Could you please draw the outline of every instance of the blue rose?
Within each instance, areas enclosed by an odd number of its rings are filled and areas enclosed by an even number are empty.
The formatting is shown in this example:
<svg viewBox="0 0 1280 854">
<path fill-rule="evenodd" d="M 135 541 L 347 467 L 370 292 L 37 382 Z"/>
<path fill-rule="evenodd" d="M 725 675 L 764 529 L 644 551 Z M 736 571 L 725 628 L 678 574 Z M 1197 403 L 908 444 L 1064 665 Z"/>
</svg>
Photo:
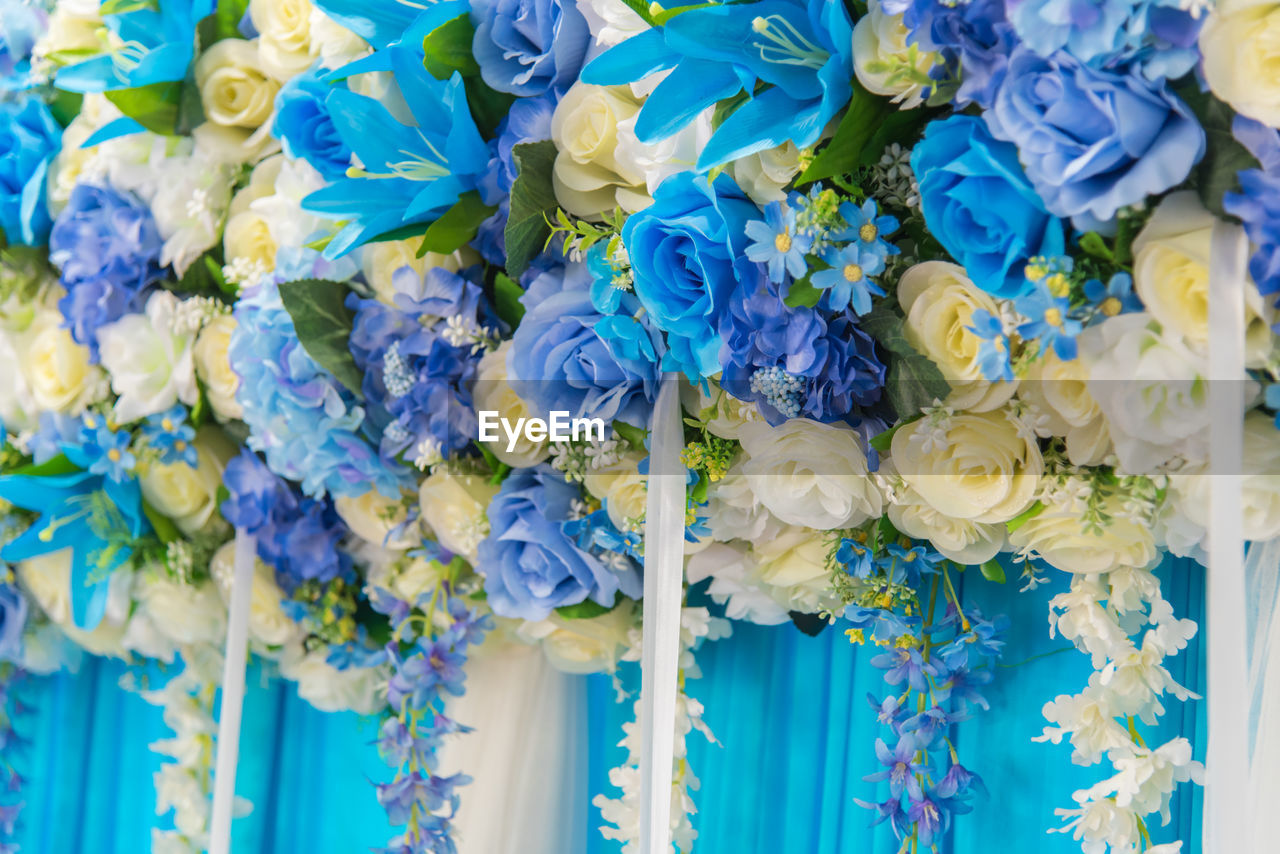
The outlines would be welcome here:
<svg viewBox="0 0 1280 854">
<path fill-rule="evenodd" d="M 15 661 L 21 656 L 22 646 L 22 636 L 27 616 L 28 606 L 26 600 L 16 587 L 11 584 L 0 583 L 0 661 Z"/>
<path fill-rule="evenodd" d="M 621 234 L 631 262 L 635 293 L 656 327 L 666 333 L 668 350 L 661 363 L 664 370 L 681 370 L 692 380 L 711 376 L 722 369 L 717 358 L 721 344 L 719 326 L 733 292 L 754 267 L 745 256 L 747 222 L 760 218 L 760 211 L 727 175 L 721 175 L 712 183 L 704 176 L 685 171 L 665 179 L 655 192 L 653 204 L 628 218 Z"/>
<path fill-rule="evenodd" d="M 471 19 L 475 27 L 472 49 L 485 83 L 496 90 L 522 96 L 538 95 L 551 91 L 562 93 L 577 79 L 591 36 L 585 19 L 572 0 L 472 0 Z"/>
<path fill-rule="evenodd" d="M 634 570 L 616 574 L 591 555 L 579 548 L 563 530 L 562 523 L 570 517 L 572 503 L 581 492 L 545 463 L 533 468 L 520 469 L 507 478 L 487 510 L 492 532 L 479 544 L 477 569 L 484 577 L 489 606 L 500 616 L 536 621 L 544 619 L 556 608 L 591 600 L 607 607 L 612 605 L 619 590 L 636 599 L 642 588 Z"/>
<path fill-rule="evenodd" d="M 1126 73 L 1091 68 L 1060 52 L 1047 59 L 1021 47 L 1010 58 L 1008 71 L 984 117 L 995 137 L 1015 143 L 1026 172 L 1050 212 L 1063 217 L 1080 217 L 1088 228 L 1112 219 L 1118 209 L 1180 185 L 1205 152 L 1205 134 L 1189 108 L 1162 84 L 1152 82 L 1131 71 Z"/>
<path fill-rule="evenodd" d="M 998 297 L 1012 297 L 1029 287 L 1022 274 L 1026 260 L 1034 255 L 1060 255 L 1065 248 L 1062 222 L 1049 214 L 1019 165 L 1015 146 L 995 140 L 979 118 L 958 115 L 930 123 L 912 154 L 911 164 L 919 185 L 922 212 L 931 233 L 964 268 L 977 286 Z"/>
<path fill-rule="evenodd" d="M 292 78 L 281 88 L 276 98 L 276 114 L 272 129 L 273 135 L 280 139 L 287 154 L 296 159 L 304 159 L 326 178 L 344 177 L 351 162 L 351 150 L 342 139 L 332 120 L 325 98 L 334 88 L 322 79 L 323 69 L 313 68 Z"/>
<path fill-rule="evenodd" d="M 0 225 L 9 244 L 40 245 L 47 239 L 51 223 L 46 204 L 47 169 L 60 147 L 61 129 L 45 105 L 37 99 L 25 96 L 17 101 L 0 102 Z"/>
<path fill-rule="evenodd" d="M 573 417 L 594 417 L 609 421 L 616 419 L 644 428 L 656 394 L 656 344 L 648 340 L 646 358 L 632 359 L 626 349 L 615 355 L 612 343 L 605 341 L 597 327 L 609 319 L 596 310 L 586 286 L 562 290 L 533 305 L 523 318 L 512 339 L 512 347 L 508 357 L 508 376 L 512 388 L 544 415 L 553 411 L 567 411 Z"/>
</svg>

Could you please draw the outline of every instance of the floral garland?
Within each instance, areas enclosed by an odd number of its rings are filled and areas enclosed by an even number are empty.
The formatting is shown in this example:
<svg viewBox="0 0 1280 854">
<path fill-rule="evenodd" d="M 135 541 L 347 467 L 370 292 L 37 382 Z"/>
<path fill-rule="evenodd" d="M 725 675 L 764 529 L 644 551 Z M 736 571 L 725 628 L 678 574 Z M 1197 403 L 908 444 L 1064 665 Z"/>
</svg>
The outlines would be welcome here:
<svg viewBox="0 0 1280 854">
<path fill-rule="evenodd" d="M 637 648 L 647 476 L 649 419 L 663 372 L 684 377 L 687 586 L 703 585 L 717 610 L 685 609 L 683 675 L 694 676 L 693 647 L 726 632 L 720 618 L 846 630 L 884 674 L 875 810 L 910 852 L 928 849 L 982 789 L 949 738 L 977 708 L 1002 650 L 1005 617 L 986 619 L 959 598 L 957 579 L 1001 584 L 1010 554 L 1037 585 L 1046 566 L 1071 576 L 1050 624 L 1092 657 L 1097 673 L 1085 692 L 1050 702 L 1048 738 L 1072 737 L 1079 760 L 1112 762 L 1116 776 L 1078 794 L 1067 825 L 1088 853 L 1154 850 L 1144 821 L 1200 770 L 1185 739 L 1150 750 L 1140 739 L 1174 686 L 1161 662 L 1187 645 L 1195 625 L 1173 614 L 1150 570 L 1164 553 L 1203 558 L 1206 538 L 1208 244 L 1216 226 L 1237 220 L 1251 247 L 1246 303 L 1245 537 L 1280 537 L 1277 451 L 1280 115 L 1252 73 L 1280 12 L 1118 0 L 1062 18 L 1041 1 L 771 0 L 663 8 L 634 0 L 458 0 L 371 10 L 350 0 L 162 0 L 141 4 L 0 1 L 0 358 L 14 367 L 0 384 L 0 554 L 17 582 L 0 587 L 0 660 L 36 672 L 63 638 L 93 653 L 186 668 L 158 694 L 176 731 L 157 792 L 179 827 L 156 842 L 183 851 L 203 842 L 213 656 L 224 637 L 234 528 L 256 536 L 249 642 L 317 707 L 383 715 L 379 748 L 393 774 L 375 793 L 400 833 L 387 852 L 450 852 L 467 769 L 440 768 L 441 742 L 467 729 L 446 703 L 463 692 L 466 657 L 489 635 L 523 638 L 570 672 L 611 672 Z M 635 838 L 635 732 L 614 799 L 602 798 L 610 839 Z M 695 775 L 680 759 L 672 837 L 688 850 Z M 564 442 L 548 436 L 557 413 L 600 424 Z M 698 703 L 682 693 L 677 743 L 702 722 Z"/>
</svg>

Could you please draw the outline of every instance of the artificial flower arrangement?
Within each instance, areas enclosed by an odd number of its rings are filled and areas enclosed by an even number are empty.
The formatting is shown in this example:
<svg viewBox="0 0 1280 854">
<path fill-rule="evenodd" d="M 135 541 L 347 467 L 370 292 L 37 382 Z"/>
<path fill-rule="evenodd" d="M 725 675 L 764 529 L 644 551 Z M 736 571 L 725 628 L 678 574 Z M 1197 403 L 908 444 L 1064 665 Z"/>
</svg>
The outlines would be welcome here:
<svg viewBox="0 0 1280 854">
<path fill-rule="evenodd" d="M 132 0 L 44 5 L 7 0 L 0 42 L 0 223 L 6 243 L 0 272 L 5 566 L 0 608 L 4 686 L 56 666 L 65 643 L 139 662 L 135 686 L 168 709 L 177 732 L 156 787 L 176 829 L 156 832 L 155 851 L 202 851 L 233 528 L 256 534 L 251 645 L 318 706 L 384 716 L 379 749 L 390 767 L 376 794 L 401 832 L 387 852 L 447 852 L 467 770 L 439 766 L 439 746 L 462 728 L 446 700 L 464 692 L 466 656 L 494 629 L 523 638 L 570 672 L 611 671 L 638 652 L 649 420 L 662 373 L 683 375 L 687 479 L 686 574 L 717 606 L 685 608 L 681 668 L 695 676 L 694 648 L 738 620 L 840 630 L 877 651 L 886 691 L 873 703 L 884 737 L 847 762 L 880 762 L 883 800 L 865 805 L 912 853 L 929 850 L 981 789 L 981 757 L 960 757 L 947 734 L 982 709 L 1008 619 L 981 614 L 956 594 L 961 571 L 1001 584 L 1012 565 L 1029 587 L 1070 572 L 1069 590 L 1052 599 L 1050 625 L 1091 657 L 1097 672 L 1078 692 L 1047 698 L 1045 739 L 1070 739 L 1076 762 L 1115 766 L 1059 813 L 1085 852 L 1178 851 L 1152 842 L 1146 824 L 1200 768 L 1185 737 L 1149 746 L 1139 732 L 1164 712 L 1163 696 L 1190 697 L 1163 666 L 1198 630 L 1169 606 L 1151 569 L 1164 551 L 1202 557 L 1206 531 L 1209 234 L 1224 219 L 1248 233 L 1245 533 L 1250 541 L 1280 537 L 1277 294 L 1280 289 L 1280 100 L 1251 70 L 1267 59 L 1280 10 L 1164 0 L 1111 0 L 1065 11 L 1038 0 L 783 0 L 663 7 L 634 0 L 448 0 L 426 5 L 320 0 Z M 516 418 L 558 411 L 605 420 L 608 435 L 593 440 L 477 442 L 478 411 Z M 628 843 L 638 831 L 636 774 L 617 769 L 618 798 L 600 802 L 608 836 Z M 672 839 L 691 850 L 692 770 L 681 762 Z M 700 726 L 700 705 L 685 696 L 676 732 Z"/>
</svg>

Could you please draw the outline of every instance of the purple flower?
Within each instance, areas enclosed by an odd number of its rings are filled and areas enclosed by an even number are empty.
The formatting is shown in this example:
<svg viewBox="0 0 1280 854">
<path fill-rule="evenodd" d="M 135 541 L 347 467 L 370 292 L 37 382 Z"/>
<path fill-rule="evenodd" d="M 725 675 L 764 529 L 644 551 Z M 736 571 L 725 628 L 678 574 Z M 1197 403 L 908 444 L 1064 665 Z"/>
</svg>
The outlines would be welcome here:
<svg viewBox="0 0 1280 854">
<path fill-rule="evenodd" d="M 886 769 L 863 777 L 866 782 L 889 781 L 891 794 L 895 797 L 901 797 L 904 790 L 913 798 L 919 798 L 922 792 L 917 774 L 927 773 L 929 769 L 928 756 L 921 752 L 921 747 L 914 736 L 907 734 L 900 737 L 896 745 L 891 750 L 882 739 L 876 739 L 875 752 L 878 760 Z"/>
<path fill-rule="evenodd" d="M 135 306 L 141 290 L 160 276 L 159 260 L 162 243 L 149 209 L 132 195 L 120 193 L 110 188 L 81 184 L 74 188 L 66 206 L 55 221 L 50 236 L 50 260 L 61 269 L 60 280 L 67 292 L 59 304 L 74 339 L 90 348 L 95 360 L 97 351 L 96 332 L 99 327 L 117 320 Z"/>
<path fill-rule="evenodd" d="M 932 661 L 926 662 L 918 648 L 898 648 L 876 656 L 871 661 L 872 666 L 886 671 L 884 678 L 886 683 L 892 686 L 897 686 L 905 680 L 912 689 L 923 693 L 929 689 L 927 676 L 937 676 L 937 665 Z"/>
<path fill-rule="evenodd" d="M 934 793 L 940 797 L 947 798 L 962 796 L 974 789 L 985 793 L 986 789 L 980 776 L 956 762 L 951 765 L 946 774 L 934 789 Z"/>
<path fill-rule="evenodd" d="M 18 589 L 13 584 L 0 584 L 0 661 L 17 661 L 22 651 L 22 638 L 28 611 L 27 601 Z"/>
<path fill-rule="evenodd" d="M 1232 127 L 1233 134 L 1258 160 L 1262 168 L 1239 171 L 1241 193 L 1225 193 L 1223 199 L 1224 210 L 1241 219 L 1254 249 L 1249 265 L 1250 274 L 1263 294 L 1280 293 L 1280 132 L 1242 116 L 1235 116 Z"/>
<path fill-rule="evenodd" d="M 891 797 L 880 803 L 872 803 L 855 798 L 856 803 L 865 808 L 873 810 L 878 814 L 871 826 L 878 825 L 888 820 L 896 837 L 901 840 L 910 829 L 910 823 L 900 797 Z"/>
</svg>

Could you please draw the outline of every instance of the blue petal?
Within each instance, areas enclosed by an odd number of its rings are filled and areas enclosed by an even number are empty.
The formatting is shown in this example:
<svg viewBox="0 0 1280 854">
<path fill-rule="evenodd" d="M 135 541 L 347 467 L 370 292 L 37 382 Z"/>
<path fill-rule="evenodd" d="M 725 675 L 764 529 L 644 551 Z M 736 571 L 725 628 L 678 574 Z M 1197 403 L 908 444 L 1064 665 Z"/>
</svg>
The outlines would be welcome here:
<svg viewBox="0 0 1280 854">
<path fill-rule="evenodd" d="M 643 106 L 636 121 L 635 131 L 641 142 L 652 143 L 672 135 L 710 105 L 735 93 L 741 88 L 739 80 L 732 67 L 723 63 L 703 60 L 685 59 L 658 85 Z"/>
<path fill-rule="evenodd" d="M 145 127 L 132 118 L 125 116 L 107 123 L 100 128 L 81 144 L 80 148 L 89 148 L 115 138 L 146 131 Z"/>
<path fill-rule="evenodd" d="M 741 106 L 725 120 L 712 136 L 697 160 L 697 169 L 704 171 L 725 162 L 780 145 L 789 140 L 802 136 L 798 129 L 807 131 L 820 121 L 818 113 L 821 107 L 821 101 L 798 101 L 792 98 L 781 88 L 775 87 L 763 92 Z"/>
<path fill-rule="evenodd" d="M 598 85 L 613 85 L 633 82 L 655 72 L 675 67 L 681 58 L 680 54 L 670 49 L 666 43 L 663 29 L 653 28 L 620 43 L 589 62 L 581 73 L 581 80 L 586 83 Z"/>
</svg>

